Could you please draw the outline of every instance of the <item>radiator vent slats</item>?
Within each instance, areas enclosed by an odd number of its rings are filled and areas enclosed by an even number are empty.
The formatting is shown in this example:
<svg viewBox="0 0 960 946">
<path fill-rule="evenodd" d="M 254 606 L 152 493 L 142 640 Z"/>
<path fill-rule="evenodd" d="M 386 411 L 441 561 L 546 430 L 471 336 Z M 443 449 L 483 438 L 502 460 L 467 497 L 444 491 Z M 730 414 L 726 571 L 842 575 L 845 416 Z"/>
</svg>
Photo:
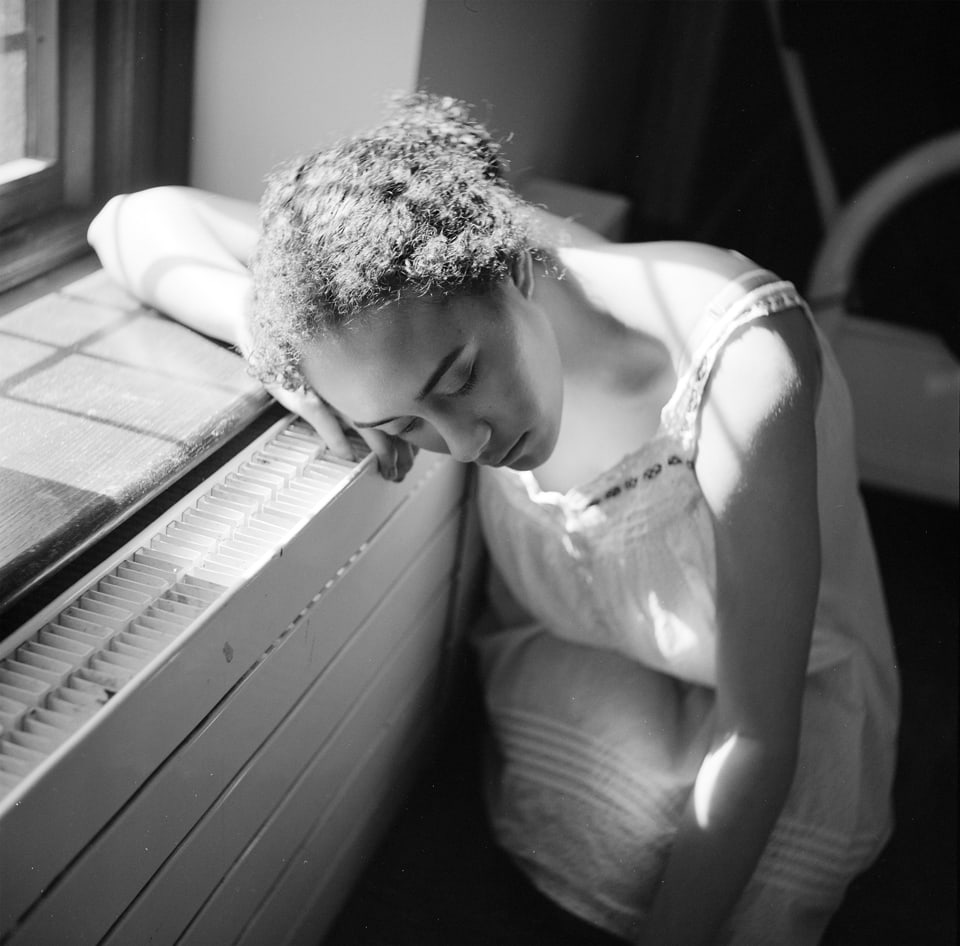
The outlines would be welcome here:
<svg viewBox="0 0 960 946">
<path fill-rule="evenodd" d="M 295 419 L 225 471 L 174 519 L 159 526 L 146 542 L 94 581 L 32 636 L 0 660 L 0 797 L 4 796 L 198 619 L 257 564 L 269 557 L 338 491 L 356 469 L 355 463 L 326 456 L 319 458 L 323 443 L 305 423 Z M 363 442 L 354 440 L 354 447 L 363 452 Z"/>
</svg>

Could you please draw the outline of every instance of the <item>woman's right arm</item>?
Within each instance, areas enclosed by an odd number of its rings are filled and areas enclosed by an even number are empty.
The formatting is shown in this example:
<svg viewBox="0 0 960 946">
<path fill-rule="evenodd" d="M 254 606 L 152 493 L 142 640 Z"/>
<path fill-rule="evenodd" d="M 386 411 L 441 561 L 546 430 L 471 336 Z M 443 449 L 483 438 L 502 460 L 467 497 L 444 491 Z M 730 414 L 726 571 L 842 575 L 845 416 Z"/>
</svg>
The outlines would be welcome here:
<svg viewBox="0 0 960 946">
<path fill-rule="evenodd" d="M 91 223 L 87 236 L 106 271 L 137 298 L 197 331 L 236 346 L 245 356 L 249 349 L 248 317 L 252 286 L 248 266 L 258 235 L 257 207 L 253 204 L 190 188 L 167 186 L 113 197 Z M 272 384 L 265 387 L 277 401 L 312 424 L 333 454 L 352 459 L 353 451 L 336 416 L 313 391 L 302 388 L 293 392 Z M 377 430 L 357 431 L 377 456 L 381 473 L 388 480 L 402 480 L 412 464 L 415 454 L 410 446 Z"/>
<path fill-rule="evenodd" d="M 247 266 L 257 238 L 257 205 L 183 187 L 160 187 L 112 198 L 92 221 L 87 235 L 105 270 L 138 299 L 205 334 L 245 349 L 251 284 Z"/>
</svg>

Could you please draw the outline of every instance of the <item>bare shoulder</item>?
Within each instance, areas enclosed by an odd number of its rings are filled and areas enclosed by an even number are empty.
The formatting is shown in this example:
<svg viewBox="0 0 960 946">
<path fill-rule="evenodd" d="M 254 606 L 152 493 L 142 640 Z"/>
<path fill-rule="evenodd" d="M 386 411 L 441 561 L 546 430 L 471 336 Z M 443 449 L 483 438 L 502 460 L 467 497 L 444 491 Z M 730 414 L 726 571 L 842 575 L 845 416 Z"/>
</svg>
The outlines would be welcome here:
<svg viewBox="0 0 960 946">
<path fill-rule="evenodd" d="M 698 320 L 708 305 L 723 291 L 749 274 L 766 269 L 740 253 L 705 244 L 689 242 L 662 242 L 635 245 L 637 257 L 649 271 L 654 287 L 663 294 L 676 318 Z M 801 307 L 793 307 L 772 317 L 759 319 L 733 336 L 726 346 L 727 374 L 742 370 L 745 376 L 764 376 L 778 388 L 785 383 L 815 383 L 819 377 L 820 358 L 818 342 L 808 317 Z"/>
<path fill-rule="evenodd" d="M 661 339 L 677 360 L 686 353 L 697 324 L 707 307 L 719 293 L 739 278 L 762 267 L 739 253 L 706 244 L 680 241 L 660 241 L 634 244 L 605 244 L 593 247 L 574 248 L 568 251 L 600 289 L 595 294 L 603 297 L 609 308 L 625 323 Z"/>
<path fill-rule="evenodd" d="M 648 243 L 628 245 L 632 257 L 641 265 L 651 293 L 662 300 L 662 306 L 669 310 L 672 318 L 681 320 L 691 328 L 718 294 L 739 278 L 762 267 L 738 252 L 706 244 L 680 241 L 661 241 Z"/>
<path fill-rule="evenodd" d="M 690 241 L 652 241 L 643 243 L 623 244 L 624 249 L 628 249 L 636 258 L 641 259 L 653 265 L 689 267 L 705 273 L 712 273 L 723 278 L 734 278 L 741 273 L 758 268 L 758 264 L 737 251 L 705 243 Z"/>
<path fill-rule="evenodd" d="M 815 464 L 815 418 L 821 379 L 819 346 L 807 315 L 795 307 L 749 324 L 727 341 L 711 374 L 701 415 L 697 470 L 702 488 L 715 511 L 721 510 L 738 491 L 764 483 L 766 488 L 785 483 L 811 461 Z M 777 469 L 785 457 L 795 458 L 788 472 Z M 807 475 L 816 476 L 812 467 Z"/>
<path fill-rule="evenodd" d="M 799 305 L 753 321 L 732 335 L 724 346 L 708 382 L 701 421 L 698 472 L 706 491 L 713 493 L 717 509 L 755 476 L 762 476 L 747 458 L 791 453 L 794 445 L 802 443 L 809 445 L 819 393 L 821 364 L 819 344 L 807 313 Z M 662 242 L 624 246 L 621 251 L 638 265 L 649 293 L 648 312 L 659 313 L 664 338 L 672 332 L 676 345 L 685 352 L 702 314 L 718 294 L 750 273 L 764 268 L 741 254 L 704 244 L 685 242 Z"/>
</svg>

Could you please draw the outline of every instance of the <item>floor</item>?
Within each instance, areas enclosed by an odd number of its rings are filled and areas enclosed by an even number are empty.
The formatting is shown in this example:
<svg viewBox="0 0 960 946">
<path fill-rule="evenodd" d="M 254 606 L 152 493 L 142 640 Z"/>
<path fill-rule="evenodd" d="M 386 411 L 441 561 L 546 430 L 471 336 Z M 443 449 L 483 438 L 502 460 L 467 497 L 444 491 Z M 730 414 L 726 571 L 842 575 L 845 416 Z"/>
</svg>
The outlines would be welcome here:
<svg viewBox="0 0 960 946">
<path fill-rule="evenodd" d="M 903 714 L 895 798 L 898 825 L 892 840 L 872 869 L 855 882 L 824 940 L 824 946 L 951 946 L 956 941 L 957 743 L 957 510 L 868 489 L 866 499 L 882 567 L 902 674 Z M 480 759 L 483 723 L 476 689 L 469 683 L 449 738 L 443 742 L 322 946 L 613 946 L 621 942 L 566 915 L 534 891 L 493 842 L 480 801 Z"/>
</svg>

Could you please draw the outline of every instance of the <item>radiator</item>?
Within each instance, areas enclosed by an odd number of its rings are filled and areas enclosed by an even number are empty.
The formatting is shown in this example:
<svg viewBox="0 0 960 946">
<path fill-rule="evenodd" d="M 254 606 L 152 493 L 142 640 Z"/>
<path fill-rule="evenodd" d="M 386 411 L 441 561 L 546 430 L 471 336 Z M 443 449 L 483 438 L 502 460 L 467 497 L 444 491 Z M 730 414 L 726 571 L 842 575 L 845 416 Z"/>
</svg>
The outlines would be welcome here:
<svg viewBox="0 0 960 946">
<path fill-rule="evenodd" d="M 402 485 L 382 482 L 371 457 L 354 464 L 321 456 L 320 444 L 306 424 L 288 417 L 276 423 L 114 554 L 16 630 L 0 646 L 0 939 L 3 946 L 55 944 L 318 944 L 406 788 L 444 712 L 440 693 L 453 627 L 463 622 L 464 595 L 479 567 L 480 547 L 465 497 L 465 469 L 445 458 L 422 454 Z"/>
</svg>

